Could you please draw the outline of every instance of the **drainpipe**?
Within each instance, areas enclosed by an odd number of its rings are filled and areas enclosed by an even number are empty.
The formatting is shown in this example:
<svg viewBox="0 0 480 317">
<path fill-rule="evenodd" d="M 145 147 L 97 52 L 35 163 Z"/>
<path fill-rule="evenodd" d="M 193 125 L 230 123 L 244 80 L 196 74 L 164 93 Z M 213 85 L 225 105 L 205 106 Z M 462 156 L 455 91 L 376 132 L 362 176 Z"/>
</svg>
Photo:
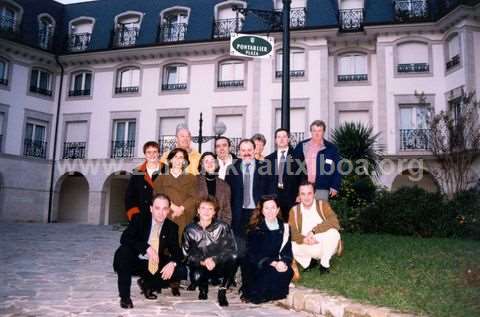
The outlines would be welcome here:
<svg viewBox="0 0 480 317">
<path fill-rule="evenodd" d="M 58 94 L 58 98 L 56 115 L 53 145 L 53 155 L 50 176 L 49 200 L 48 207 L 48 213 L 47 222 L 51 224 L 53 202 L 54 188 L 55 164 L 56 160 L 57 150 L 58 128 L 59 124 L 60 112 L 62 95 L 63 87 L 64 67 L 59 60 L 58 55 L 55 55 L 55 60 L 57 64 L 61 69 L 59 90 Z"/>
</svg>

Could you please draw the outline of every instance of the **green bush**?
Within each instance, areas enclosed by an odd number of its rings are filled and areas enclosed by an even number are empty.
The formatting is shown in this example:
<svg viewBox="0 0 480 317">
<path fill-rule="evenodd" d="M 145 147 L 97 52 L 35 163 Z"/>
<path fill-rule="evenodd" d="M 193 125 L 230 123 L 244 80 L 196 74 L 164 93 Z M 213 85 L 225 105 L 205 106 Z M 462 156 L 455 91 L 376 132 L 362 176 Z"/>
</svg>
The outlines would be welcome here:
<svg viewBox="0 0 480 317">
<path fill-rule="evenodd" d="M 341 227 L 344 232 L 358 232 L 360 229 L 358 222 L 360 212 L 360 208 L 356 208 L 349 205 L 347 199 L 336 199 L 330 201 L 331 205 L 333 209 L 337 215 L 340 222 Z"/>
<path fill-rule="evenodd" d="M 457 193 L 452 200 L 448 202 L 447 208 L 456 215 L 455 230 L 455 236 L 464 238 L 466 237 L 480 240 L 480 192 L 473 190 Z"/>
</svg>

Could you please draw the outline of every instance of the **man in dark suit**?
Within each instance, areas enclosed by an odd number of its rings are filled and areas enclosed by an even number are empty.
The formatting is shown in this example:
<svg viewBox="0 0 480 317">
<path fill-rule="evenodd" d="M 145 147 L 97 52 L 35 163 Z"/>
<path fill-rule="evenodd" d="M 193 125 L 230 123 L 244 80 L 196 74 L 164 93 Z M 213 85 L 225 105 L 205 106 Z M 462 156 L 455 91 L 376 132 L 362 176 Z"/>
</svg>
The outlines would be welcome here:
<svg viewBox="0 0 480 317">
<path fill-rule="evenodd" d="M 150 209 L 151 215 L 141 214 L 134 217 L 120 238 L 121 245 L 115 253 L 113 266 L 118 275 L 118 284 L 121 308 L 134 308 L 130 296 L 131 279 L 132 275 L 140 275 L 138 283 L 143 293 L 147 299 L 154 299 L 158 297 L 152 292 L 155 290 L 159 291 L 163 288 L 173 284 L 177 286 L 179 281 L 186 278 L 186 269 L 181 265 L 182 253 L 178 243 L 178 226 L 167 218 L 170 208 L 170 200 L 166 195 L 161 194 L 154 196 Z M 180 295 L 178 288 L 172 288 L 172 293 L 175 297 Z"/>
<path fill-rule="evenodd" d="M 299 167 L 297 162 L 293 159 L 293 149 L 289 144 L 290 133 L 286 129 L 280 128 L 275 131 L 275 140 L 276 150 L 265 158 L 265 161 L 272 173 L 269 179 L 269 184 L 268 188 L 271 190 L 271 194 L 276 194 L 280 203 L 281 214 L 284 221 L 288 223 L 288 217 L 290 209 L 296 202 L 296 198 L 298 195 L 298 188 L 300 183 L 304 177 L 301 173 L 297 173 Z"/>
<path fill-rule="evenodd" d="M 268 188 L 268 181 L 269 175 L 265 163 L 254 158 L 255 152 L 255 143 L 250 139 L 245 139 L 239 142 L 239 149 L 240 159 L 235 160 L 233 164 L 228 167 L 226 174 L 225 181 L 230 185 L 231 193 L 232 228 L 236 236 L 242 238 L 246 237 L 246 227 L 255 208 L 262 195 L 268 194 L 270 191 Z"/>
<path fill-rule="evenodd" d="M 153 195 L 153 182 L 160 173 L 162 165 L 159 160 L 159 146 L 157 142 L 149 141 L 144 144 L 143 149 L 145 159 L 144 163 L 133 170 L 132 175 L 129 180 L 125 196 L 125 205 L 127 212 L 127 217 L 130 222 L 134 216 L 140 213 L 150 215 L 150 211 L 151 199 Z"/>
</svg>

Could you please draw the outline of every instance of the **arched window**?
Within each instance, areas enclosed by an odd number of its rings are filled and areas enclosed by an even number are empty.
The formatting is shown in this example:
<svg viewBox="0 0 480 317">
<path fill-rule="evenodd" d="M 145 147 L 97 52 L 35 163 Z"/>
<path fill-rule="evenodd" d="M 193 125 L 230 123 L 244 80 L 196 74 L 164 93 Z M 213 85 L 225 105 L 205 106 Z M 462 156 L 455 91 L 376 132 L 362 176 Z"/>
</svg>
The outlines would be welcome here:
<svg viewBox="0 0 480 317">
<path fill-rule="evenodd" d="M 8 78 L 9 66 L 9 62 L 5 59 L 0 57 L 0 85 L 8 86 Z"/>
<path fill-rule="evenodd" d="M 237 11 L 233 11 L 232 9 L 234 6 L 241 7 L 246 7 L 246 3 L 242 1 L 234 1 L 227 1 L 220 3 L 215 6 L 215 17 L 214 28 L 213 32 L 214 38 L 229 38 L 231 33 L 239 33 L 242 29 L 245 17 Z"/>
<path fill-rule="evenodd" d="M 397 47 L 397 54 L 398 58 L 397 71 L 399 73 L 417 73 L 428 72 L 430 67 L 429 64 L 429 47 L 427 43 L 419 42 L 406 42 L 400 43 Z"/>
<path fill-rule="evenodd" d="M 230 87 L 244 87 L 245 67 L 245 63 L 240 60 L 226 60 L 219 63 L 218 68 L 218 78 L 217 87 L 221 88 Z"/>
<path fill-rule="evenodd" d="M 30 85 L 30 91 L 36 93 L 48 96 L 52 96 L 52 85 L 53 77 L 51 72 L 47 70 L 40 68 L 33 68 L 31 72 Z"/>
<path fill-rule="evenodd" d="M 170 42 L 183 41 L 188 28 L 189 12 L 189 8 L 185 8 L 173 7 L 175 8 L 168 9 L 164 12 L 162 12 L 161 16 L 160 37 L 159 42 Z"/>
<path fill-rule="evenodd" d="M 117 78 L 115 92 L 116 94 L 129 93 L 135 93 L 139 92 L 140 80 L 140 69 L 135 66 L 129 66 L 118 70 L 117 74 Z"/>
<path fill-rule="evenodd" d="M 163 77 L 162 90 L 183 90 L 187 89 L 188 81 L 188 68 L 187 64 L 181 63 L 170 64 L 165 66 L 163 70 Z"/>
<path fill-rule="evenodd" d="M 0 30 L 7 32 L 18 32 L 21 20 L 23 13 L 23 8 L 11 0 L 0 0 Z"/>
<path fill-rule="evenodd" d="M 305 54 L 304 49 L 300 48 L 291 48 L 290 53 L 290 77 L 305 77 Z M 276 57 L 276 62 L 275 77 L 279 78 L 282 77 L 283 57 L 282 50 L 277 50 Z"/>
<path fill-rule="evenodd" d="M 338 56 L 337 65 L 337 74 L 338 72 L 337 80 L 341 82 L 344 81 L 364 81 L 368 80 L 368 56 L 364 53 L 359 53 L 354 52 L 350 53 L 345 53 Z"/>
<path fill-rule="evenodd" d="M 92 78 L 92 71 L 81 70 L 83 71 L 78 71 L 73 73 L 71 77 L 70 84 L 69 96 L 88 96 L 91 94 Z"/>
<path fill-rule="evenodd" d="M 117 17 L 115 21 L 114 42 L 113 41 L 114 46 L 119 47 L 126 47 L 135 45 L 140 31 L 141 22 L 144 15 L 138 12 L 126 12 Z"/>
<path fill-rule="evenodd" d="M 454 33 L 454 34 L 450 36 L 447 40 L 446 57 L 447 62 L 446 63 L 446 69 L 449 70 L 460 64 L 461 58 L 461 47 L 460 38 L 458 33 Z"/>
<path fill-rule="evenodd" d="M 39 26 L 38 41 L 40 47 L 44 49 L 50 49 L 52 45 L 54 32 L 55 28 L 55 22 L 52 17 L 47 14 L 43 14 L 39 16 Z"/>
<path fill-rule="evenodd" d="M 91 35 L 93 31 L 94 22 L 93 18 L 84 17 L 80 17 L 71 21 L 70 22 L 68 47 L 69 51 L 83 51 L 88 49 L 91 39 Z"/>
<path fill-rule="evenodd" d="M 290 28 L 297 28 L 304 27 L 306 22 L 306 0 L 291 0 L 290 19 Z M 274 9 L 278 11 L 283 11 L 283 0 L 274 0 Z"/>
</svg>

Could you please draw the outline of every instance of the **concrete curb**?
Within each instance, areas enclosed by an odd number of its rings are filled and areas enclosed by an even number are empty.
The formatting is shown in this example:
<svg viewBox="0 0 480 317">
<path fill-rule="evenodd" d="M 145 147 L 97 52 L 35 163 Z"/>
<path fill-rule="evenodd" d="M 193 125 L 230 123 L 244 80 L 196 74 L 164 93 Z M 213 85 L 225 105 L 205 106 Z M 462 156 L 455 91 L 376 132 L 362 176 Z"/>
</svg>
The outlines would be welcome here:
<svg viewBox="0 0 480 317">
<path fill-rule="evenodd" d="M 367 304 L 361 304 L 340 296 L 333 296 L 317 290 L 301 287 L 290 288 L 289 294 L 287 298 L 278 302 L 279 305 L 289 309 L 305 312 L 314 316 L 337 317 L 418 317 L 421 315 L 416 315 L 403 313 L 393 309 L 384 307 L 379 307 Z"/>
</svg>

